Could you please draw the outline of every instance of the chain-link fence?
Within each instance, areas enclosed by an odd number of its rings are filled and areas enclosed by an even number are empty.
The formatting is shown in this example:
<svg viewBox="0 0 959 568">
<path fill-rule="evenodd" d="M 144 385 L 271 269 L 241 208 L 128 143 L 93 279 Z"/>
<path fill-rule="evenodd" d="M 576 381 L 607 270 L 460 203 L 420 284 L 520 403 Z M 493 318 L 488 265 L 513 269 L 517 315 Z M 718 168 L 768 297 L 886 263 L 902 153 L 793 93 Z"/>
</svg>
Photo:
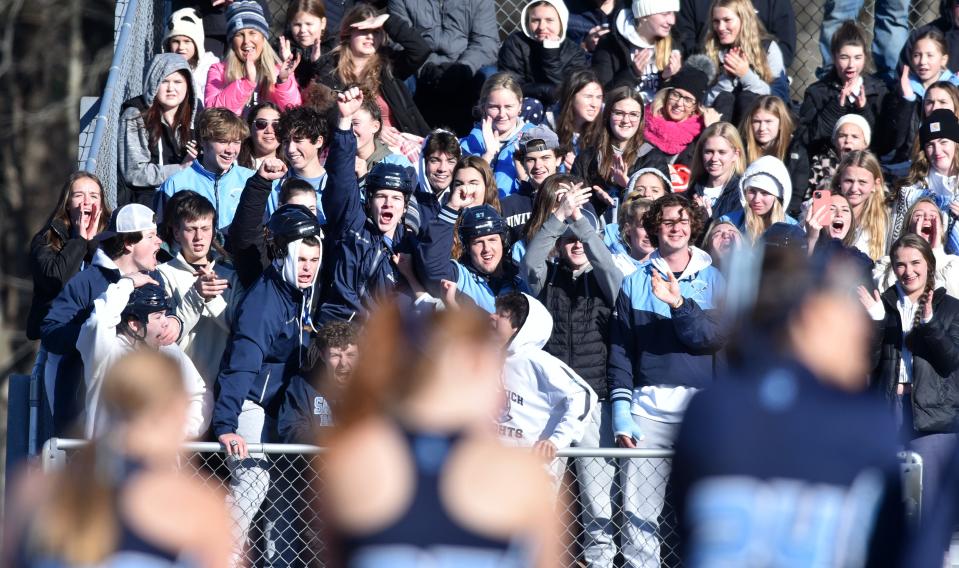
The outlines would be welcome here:
<svg viewBox="0 0 959 568">
<path fill-rule="evenodd" d="M 80 157 L 84 169 L 95 173 L 104 181 L 111 204 L 115 204 L 117 167 L 117 130 L 120 107 L 125 100 L 140 93 L 146 65 L 156 50 L 169 4 L 162 0 L 118 0 L 116 4 L 116 45 L 108 80 L 102 96 L 84 115 L 83 131 L 80 137 Z M 822 62 L 819 46 L 820 28 L 827 0 L 814 0 L 805 3 L 793 2 L 796 20 L 797 38 L 796 53 L 790 70 L 792 97 L 800 101 L 805 90 L 816 79 L 815 72 Z M 517 28 L 519 16 L 527 0 L 496 0 L 496 12 L 502 38 Z M 911 28 L 929 22 L 938 16 L 938 3 L 933 0 L 911 0 L 908 20 Z M 268 0 L 273 16 L 274 32 L 281 32 L 285 28 L 288 0 Z M 860 20 L 868 31 L 872 29 L 876 0 L 867 0 L 860 13 Z"/>
<path fill-rule="evenodd" d="M 820 29 L 827 0 L 811 0 L 807 2 L 792 1 L 797 35 L 795 56 L 789 71 L 791 82 L 792 97 L 797 100 L 801 100 L 806 88 L 816 80 L 816 70 L 823 64 L 819 47 Z M 501 40 L 518 28 L 520 13 L 529 0 L 496 0 L 496 14 L 500 29 Z M 927 23 L 938 17 L 939 3 L 935 0 L 911 0 L 910 4 L 908 22 L 910 29 Z M 286 10 L 289 4 L 288 0 L 268 0 L 272 11 L 274 20 L 273 29 L 280 32 L 285 26 Z M 858 19 L 867 30 L 872 30 L 876 0 L 865 0 Z M 631 4 L 631 0 L 624 0 L 626 4 Z"/>
<path fill-rule="evenodd" d="M 95 174 L 103 181 L 111 206 L 115 206 L 117 168 L 118 124 L 121 106 L 124 101 L 141 93 L 146 66 L 151 59 L 161 38 L 165 12 L 168 8 L 168 2 L 161 0 L 118 0 L 116 4 L 115 47 L 107 82 L 101 97 L 83 116 L 87 123 L 81 125 L 79 157 L 85 158 L 82 168 Z"/>
<path fill-rule="evenodd" d="M 560 451 L 552 468 L 563 506 L 562 515 L 565 556 L 562 566 L 680 566 L 676 513 L 670 508 L 670 489 L 668 485 L 672 450 L 636 450 L 601 448 L 572 448 Z M 321 535 L 322 529 L 316 501 L 318 480 L 317 457 L 323 450 L 307 445 L 249 444 L 250 459 L 233 461 L 226 457 L 218 443 L 193 443 L 185 446 L 182 467 L 208 486 L 225 492 L 233 518 L 235 552 L 248 566 L 323 567 L 330 558 Z M 917 519 L 920 507 L 922 461 L 916 453 L 904 452 L 899 455 L 902 466 L 905 505 L 908 517 Z M 51 438 L 42 450 L 43 470 L 49 472 L 63 466 L 86 441 Z"/>
</svg>

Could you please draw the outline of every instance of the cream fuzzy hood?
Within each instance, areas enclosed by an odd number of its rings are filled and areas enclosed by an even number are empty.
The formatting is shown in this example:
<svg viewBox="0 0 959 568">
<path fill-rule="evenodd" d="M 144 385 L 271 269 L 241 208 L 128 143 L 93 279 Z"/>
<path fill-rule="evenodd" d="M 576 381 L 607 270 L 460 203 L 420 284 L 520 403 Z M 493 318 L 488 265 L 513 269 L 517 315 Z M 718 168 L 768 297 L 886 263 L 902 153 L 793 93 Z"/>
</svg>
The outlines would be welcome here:
<svg viewBox="0 0 959 568">
<path fill-rule="evenodd" d="M 542 1 L 546 2 L 555 8 L 559 15 L 561 29 L 560 30 L 560 38 L 556 45 L 544 45 L 547 47 L 557 47 L 565 40 L 567 32 L 569 16 L 569 11 L 564 2 L 560 0 L 536 0 L 527 4 L 523 9 L 521 13 L 521 28 L 524 34 L 531 39 L 535 39 L 528 28 L 527 21 L 527 17 L 530 6 L 537 4 Z"/>
</svg>

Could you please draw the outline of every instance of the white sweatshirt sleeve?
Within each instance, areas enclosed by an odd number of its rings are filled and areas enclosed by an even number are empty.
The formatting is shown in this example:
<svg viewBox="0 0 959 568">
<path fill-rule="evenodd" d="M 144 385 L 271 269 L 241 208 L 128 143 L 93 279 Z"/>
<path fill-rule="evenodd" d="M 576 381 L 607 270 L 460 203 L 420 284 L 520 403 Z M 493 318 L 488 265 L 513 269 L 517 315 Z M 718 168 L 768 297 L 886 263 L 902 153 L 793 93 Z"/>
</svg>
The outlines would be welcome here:
<svg viewBox="0 0 959 568">
<path fill-rule="evenodd" d="M 542 367 L 537 374 L 543 394 L 548 397 L 555 410 L 554 415 L 561 412 L 561 416 L 554 429 L 547 437 L 558 449 L 563 449 L 580 440 L 584 433 L 586 425 L 597 401 L 597 395 L 581 377 L 565 364 L 550 356 L 555 364 L 548 367 Z"/>
<path fill-rule="evenodd" d="M 206 384 L 190 358 L 186 355 L 178 345 L 175 344 L 162 348 L 163 352 L 177 360 L 180 366 L 186 392 L 190 400 L 187 418 L 186 433 L 191 438 L 199 438 L 209 425 L 212 411 L 212 392 L 207 389 Z"/>
<path fill-rule="evenodd" d="M 77 347 L 84 363 L 86 383 L 86 414 L 85 435 L 89 438 L 95 433 L 100 394 L 105 371 L 114 360 L 127 351 L 120 343 L 116 329 L 122 318 L 122 313 L 134 288 L 132 280 L 122 277 L 118 282 L 109 285 L 102 295 L 94 300 L 93 311 L 81 328 L 78 338 Z"/>
</svg>

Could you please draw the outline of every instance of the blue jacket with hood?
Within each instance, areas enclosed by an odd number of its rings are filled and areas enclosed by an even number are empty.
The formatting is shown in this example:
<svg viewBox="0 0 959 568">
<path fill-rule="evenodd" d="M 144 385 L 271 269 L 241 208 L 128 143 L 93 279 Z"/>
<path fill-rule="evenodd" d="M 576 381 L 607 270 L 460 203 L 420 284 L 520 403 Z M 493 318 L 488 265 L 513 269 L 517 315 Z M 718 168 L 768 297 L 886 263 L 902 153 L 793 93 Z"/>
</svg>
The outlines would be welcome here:
<svg viewBox="0 0 959 568">
<path fill-rule="evenodd" d="M 685 270 L 678 278 L 684 303 L 675 310 L 654 296 L 652 289 L 652 274 L 658 270 L 664 279 L 668 279 L 669 266 L 656 250 L 650 259 L 624 280 L 616 302 L 614 315 L 611 319 L 609 356 L 607 374 L 611 400 L 633 400 L 633 391 L 644 386 L 683 386 L 701 388 L 708 386 L 716 371 L 716 357 L 726 338 L 716 312 L 717 302 L 724 292 L 724 280 L 719 270 L 712 266 L 710 255 L 698 248 L 690 247 L 691 259 Z"/>
<path fill-rule="evenodd" d="M 523 132 L 532 128 L 534 124 L 517 119 L 520 123 L 505 141 L 502 141 L 499 150 L 490 164 L 501 198 L 510 195 L 519 189 L 520 183 L 514 159 L 514 153 L 518 150 L 519 140 Z M 463 155 L 476 155 L 481 156 L 487 151 L 482 131 L 482 124 L 477 124 L 465 138 L 461 139 L 461 148 Z"/>
<path fill-rule="evenodd" d="M 460 212 L 444 206 L 437 217 L 432 220 L 420 241 L 417 259 L 421 263 L 420 271 L 425 277 L 429 286 L 438 291 L 440 280 L 455 281 L 458 291 L 472 299 L 478 306 L 491 313 L 495 313 L 495 299 L 497 295 L 512 291 L 529 292 L 528 284 L 520 277 L 518 267 L 510 260 L 509 247 L 504 246 L 502 263 L 503 274 L 500 278 L 481 274 L 472 267 L 450 258 L 456 222 Z"/>
<path fill-rule="evenodd" d="M 333 249 L 328 257 L 332 265 L 320 312 L 320 321 L 324 323 L 333 320 L 351 320 L 370 309 L 377 296 L 406 287 L 404 279 L 390 258 L 397 252 L 412 253 L 415 249 L 415 235 L 406 229 L 401 219 L 392 240 L 383 235 L 375 224 L 368 219 L 360 200 L 360 191 L 354 168 L 356 153 L 356 139 L 351 130 L 334 129 L 326 165 L 328 177 L 327 189 L 322 194 L 322 204 L 326 217 L 326 236 Z"/>
<path fill-rule="evenodd" d="M 66 283 L 65 287 L 55 299 L 41 325 L 41 344 L 49 353 L 46 367 L 44 371 L 48 399 L 53 399 L 55 427 L 59 433 L 74 416 L 75 412 L 82 409 L 83 393 L 83 362 L 76 347 L 81 328 L 92 312 L 94 301 L 104 293 L 109 285 L 118 282 L 122 275 L 114 262 L 101 249 L 97 249 L 90 266 L 78 273 Z M 162 286 L 164 281 L 160 273 L 155 270 L 148 274 Z M 64 398 L 79 393 L 79 407 L 72 407 L 74 399 Z"/>
<path fill-rule="evenodd" d="M 157 213 L 157 222 L 162 221 L 163 210 L 167 202 L 176 192 L 184 190 L 193 190 L 209 200 L 214 205 L 217 212 L 218 229 L 224 231 L 231 224 L 247 179 L 253 175 L 255 171 L 235 164 L 228 170 L 220 174 L 213 173 L 202 166 L 200 159 L 193 161 L 191 167 L 173 175 L 164 182 L 157 192 L 154 209 Z"/>
<path fill-rule="evenodd" d="M 295 270 L 284 268 L 291 265 L 295 268 L 296 250 L 302 241 L 294 241 L 289 247 L 286 258 L 281 262 L 274 262 L 252 286 L 237 309 L 235 322 L 216 382 L 212 425 L 215 436 L 236 432 L 238 420 L 244 401 L 249 400 L 263 407 L 269 416 L 277 416 L 289 379 L 298 373 L 310 339 L 310 313 L 312 286 L 304 291 L 297 287 Z"/>
</svg>

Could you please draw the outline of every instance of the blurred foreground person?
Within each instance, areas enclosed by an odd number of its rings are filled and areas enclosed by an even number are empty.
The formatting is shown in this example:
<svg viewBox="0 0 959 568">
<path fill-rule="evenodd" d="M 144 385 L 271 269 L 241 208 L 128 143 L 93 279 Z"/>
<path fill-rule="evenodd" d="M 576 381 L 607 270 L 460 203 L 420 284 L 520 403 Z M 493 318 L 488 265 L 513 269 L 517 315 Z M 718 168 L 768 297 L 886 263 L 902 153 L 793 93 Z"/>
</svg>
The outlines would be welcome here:
<svg viewBox="0 0 959 568">
<path fill-rule="evenodd" d="M 559 566 L 557 517 L 550 483 L 540 460 L 524 450 L 503 448 L 496 440 L 493 419 L 501 410 L 503 393 L 498 386 L 503 365 L 502 352 L 487 316 L 468 309 L 438 312 L 424 320 L 412 321 L 391 304 L 382 306 L 372 317 L 360 346 L 360 352 L 377 353 L 377 357 L 361 358 L 341 404 L 324 465 L 321 500 L 327 511 L 333 550 L 342 566 L 370 568 L 389 567 Z"/>
<path fill-rule="evenodd" d="M 905 533 L 895 426 L 878 396 L 864 392 L 869 366 L 871 323 L 855 296 L 861 268 L 843 255 L 816 254 L 808 260 L 801 246 L 766 245 L 758 275 L 728 282 L 732 292 L 729 305 L 744 305 L 734 300 L 759 290 L 743 321 L 739 344 L 741 362 L 735 375 L 726 379 L 722 387 L 704 391 L 691 401 L 677 439 L 672 478 L 685 566 L 796 566 L 895 566 Z M 754 273 L 750 266 L 733 267 L 736 274 Z"/>
<path fill-rule="evenodd" d="M 230 529 L 223 497 L 177 469 L 178 451 L 185 438 L 189 401 L 177 361 L 163 354 L 148 350 L 134 352 L 117 361 L 105 376 L 101 393 L 101 411 L 110 423 L 104 434 L 72 456 L 63 470 L 50 476 L 30 475 L 13 494 L 17 499 L 8 506 L 8 524 L 5 537 L 4 565 L 19 567 L 68 567 L 93 566 L 159 568 L 190 567 L 227 567 L 230 553 Z"/>
</svg>

